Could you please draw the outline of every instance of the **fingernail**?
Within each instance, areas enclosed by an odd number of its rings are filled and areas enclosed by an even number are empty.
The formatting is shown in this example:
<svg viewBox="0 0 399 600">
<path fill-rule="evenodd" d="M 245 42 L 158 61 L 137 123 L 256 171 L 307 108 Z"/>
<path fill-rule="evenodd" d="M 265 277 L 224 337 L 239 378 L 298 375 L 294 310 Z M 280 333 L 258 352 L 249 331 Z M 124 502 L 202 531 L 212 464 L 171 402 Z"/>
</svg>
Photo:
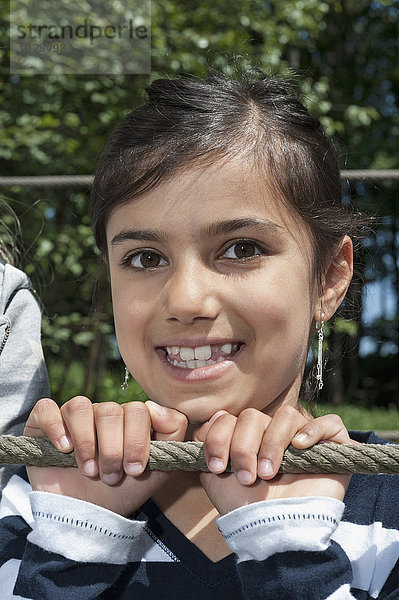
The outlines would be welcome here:
<svg viewBox="0 0 399 600">
<path fill-rule="evenodd" d="M 96 461 L 92 460 L 88 460 L 83 466 L 83 470 L 84 474 L 90 476 L 94 476 L 98 474 L 98 469 Z"/>
<path fill-rule="evenodd" d="M 108 485 L 113 485 L 119 482 L 121 477 L 119 473 L 113 473 L 109 474 L 103 474 L 101 478 L 103 482 L 107 484 Z"/>
<path fill-rule="evenodd" d="M 259 468 L 258 469 L 259 475 L 264 476 L 268 476 L 272 474 L 273 472 L 273 466 L 271 462 L 267 459 L 262 459 L 259 464 Z"/>
<path fill-rule="evenodd" d="M 124 469 L 127 475 L 133 476 L 137 475 L 143 471 L 143 467 L 142 463 L 136 462 L 134 463 L 127 463 Z"/>
<path fill-rule="evenodd" d="M 208 463 L 208 468 L 212 471 L 217 471 L 224 470 L 224 465 L 223 461 L 217 458 L 211 458 Z"/>
<path fill-rule="evenodd" d="M 59 447 L 63 450 L 70 448 L 71 444 L 67 437 L 66 436 L 62 436 L 58 441 Z"/>
<path fill-rule="evenodd" d="M 243 484 L 247 484 L 251 482 L 253 478 L 252 474 L 249 472 L 245 470 L 241 470 L 236 473 L 236 476 L 239 482 Z"/>
<path fill-rule="evenodd" d="M 293 437 L 295 438 L 292 438 L 301 443 L 303 443 L 307 441 L 308 437 L 305 433 L 300 433 Z"/>
</svg>

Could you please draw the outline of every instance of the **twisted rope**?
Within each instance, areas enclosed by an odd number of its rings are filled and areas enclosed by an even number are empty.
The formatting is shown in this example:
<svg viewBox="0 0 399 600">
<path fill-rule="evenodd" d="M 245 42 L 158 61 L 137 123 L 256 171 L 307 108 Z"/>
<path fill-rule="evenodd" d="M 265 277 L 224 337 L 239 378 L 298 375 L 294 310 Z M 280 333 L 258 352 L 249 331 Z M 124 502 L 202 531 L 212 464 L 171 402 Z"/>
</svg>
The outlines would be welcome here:
<svg viewBox="0 0 399 600">
<path fill-rule="evenodd" d="M 290 446 L 285 452 L 279 473 L 303 474 L 308 473 L 325 473 L 345 474 L 356 473 L 371 474 L 378 473 L 399 474 L 399 445 L 357 444 L 344 444 L 322 443 L 305 450 L 299 450 Z M 0 437 L 0 464 L 22 464 L 36 466 L 76 467 L 75 453 L 63 454 L 56 449 L 47 438 L 20 437 L 4 435 Z M 202 443 L 198 442 L 152 441 L 147 469 L 163 471 L 181 470 L 188 471 L 208 471 Z M 227 470 L 231 471 L 230 463 Z"/>
<path fill-rule="evenodd" d="M 399 180 L 399 169 L 371 169 L 367 170 L 365 169 L 363 170 L 342 170 L 340 173 L 341 179 L 354 180 L 370 180 L 374 181 L 383 180 Z"/>
<path fill-rule="evenodd" d="M 66 187 L 89 187 L 92 183 L 93 179 L 93 175 L 55 175 L 51 176 L 20 176 L 0 177 L 0 188 L 10 188 L 16 186 L 21 186 L 33 188 L 44 188 L 49 187 L 53 188 Z M 362 170 L 341 170 L 341 179 L 348 180 L 399 180 L 399 169 L 366 169 Z"/>
<path fill-rule="evenodd" d="M 16 186 L 20 186 L 32 188 L 44 188 L 49 187 L 53 188 L 60 187 L 89 187 L 92 183 L 93 179 L 93 175 L 57 175 L 53 176 L 20 176 L 0 177 L 0 188 L 8 188 Z"/>
</svg>

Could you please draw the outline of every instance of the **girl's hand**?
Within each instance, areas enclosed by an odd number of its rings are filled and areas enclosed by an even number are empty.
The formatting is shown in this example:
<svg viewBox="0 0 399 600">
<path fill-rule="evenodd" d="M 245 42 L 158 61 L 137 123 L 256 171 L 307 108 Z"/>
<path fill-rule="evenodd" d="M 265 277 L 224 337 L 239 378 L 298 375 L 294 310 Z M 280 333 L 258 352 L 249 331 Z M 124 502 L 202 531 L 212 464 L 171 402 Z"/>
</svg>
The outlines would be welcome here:
<svg viewBox="0 0 399 600">
<path fill-rule="evenodd" d="M 177 411 L 162 407 L 151 401 L 126 403 L 122 405 L 112 402 L 94 404 L 86 397 L 75 397 L 60 408 L 53 400 L 46 398 L 39 401 L 30 414 L 24 432 L 26 436 L 48 437 L 57 449 L 67 453 L 74 449 L 78 468 L 32 467 L 27 468 L 32 489 L 70 496 L 97 504 L 127 517 L 136 510 L 164 484 L 169 477 L 169 473 L 144 471 L 149 455 L 150 439 L 184 441 L 187 424 L 187 418 Z"/>
<path fill-rule="evenodd" d="M 277 475 L 285 449 L 291 444 L 297 448 L 304 449 L 322 441 L 341 443 L 351 443 L 348 433 L 341 419 L 335 415 L 328 415 L 313 419 L 309 414 L 304 414 L 291 406 L 283 406 L 278 409 L 272 418 L 254 409 L 245 409 L 237 418 L 224 411 L 218 412 L 195 432 L 195 439 L 204 442 L 204 449 L 209 469 L 213 474 L 202 473 L 200 477 L 203 487 L 220 514 L 224 514 L 249 503 L 265 500 L 307 496 L 328 496 L 343 500 L 345 493 L 350 481 L 350 475 Z M 234 473 L 224 473 L 230 453 Z"/>
</svg>

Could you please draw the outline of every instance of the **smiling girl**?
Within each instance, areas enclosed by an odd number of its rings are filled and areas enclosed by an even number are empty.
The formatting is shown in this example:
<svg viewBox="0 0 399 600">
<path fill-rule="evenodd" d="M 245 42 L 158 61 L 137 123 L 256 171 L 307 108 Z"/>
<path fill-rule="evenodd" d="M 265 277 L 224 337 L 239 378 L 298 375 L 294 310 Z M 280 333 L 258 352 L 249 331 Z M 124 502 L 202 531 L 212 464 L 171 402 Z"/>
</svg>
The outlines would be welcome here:
<svg viewBox="0 0 399 600">
<path fill-rule="evenodd" d="M 109 271 L 118 346 L 127 369 L 151 399 L 145 403 L 93 403 L 85 397 L 72 398 L 60 410 L 53 400 L 41 399 L 30 415 L 25 434 L 49 437 L 62 452 L 74 449 L 79 469 L 28 468 L 30 485 L 16 476 L 6 489 L 1 532 L 4 597 L 49 600 L 197 598 L 338 600 L 399 597 L 398 569 L 394 569 L 399 554 L 398 513 L 387 501 L 399 488 L 397 477 L 276 475 L 288 444 L 302 449 L 324 440 L 339 443 L 376 441 L 374 434 L 349 435 L 338 416 L 312 417 L 298 402 L 312 333 L 333 316 L 346 294 L 353 273 L 353 245 L 362 227 L 362 220 L 342 206 L 340 176 L 335 153 L 320 124 L 278 80 L 259 75 L 232 79 L 214 74 L 204 81 L 190 77 L 152 82 L 148 89 L 148 103 L 128 115 L 114 131 L 97 169 L 92 192 L 92 216 L 95 238 Z M 151 440 L 203 440 L 210 474 L 144 472 Z M 234 473 L 224 473 L 230 456 Z"/>
</svg>

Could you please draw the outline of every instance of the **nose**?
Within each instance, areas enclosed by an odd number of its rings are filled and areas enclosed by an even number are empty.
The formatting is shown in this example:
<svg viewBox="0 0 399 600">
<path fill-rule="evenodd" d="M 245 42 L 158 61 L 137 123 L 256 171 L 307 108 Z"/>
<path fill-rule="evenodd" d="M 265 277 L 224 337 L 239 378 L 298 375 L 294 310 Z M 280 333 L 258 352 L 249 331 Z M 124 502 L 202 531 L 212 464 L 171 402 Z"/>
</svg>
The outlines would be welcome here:
<svg viewBox="0 0 399 600">
<path fill-rule="evenodd" d="M 207 319 L 211 320 L 215 319 L 219 312 L 219 302 L 214 281 L 215 273 L 212 272 L 203 265 L 199 265 L 198 262 L 190 262 L 190 263 L 176 267 L 168 282 L 165 292 L 164 309 L 164 315 L 167 320 L 178 321 L 183 324 L 190 324 L 199 319 Z"/>
</svg>

